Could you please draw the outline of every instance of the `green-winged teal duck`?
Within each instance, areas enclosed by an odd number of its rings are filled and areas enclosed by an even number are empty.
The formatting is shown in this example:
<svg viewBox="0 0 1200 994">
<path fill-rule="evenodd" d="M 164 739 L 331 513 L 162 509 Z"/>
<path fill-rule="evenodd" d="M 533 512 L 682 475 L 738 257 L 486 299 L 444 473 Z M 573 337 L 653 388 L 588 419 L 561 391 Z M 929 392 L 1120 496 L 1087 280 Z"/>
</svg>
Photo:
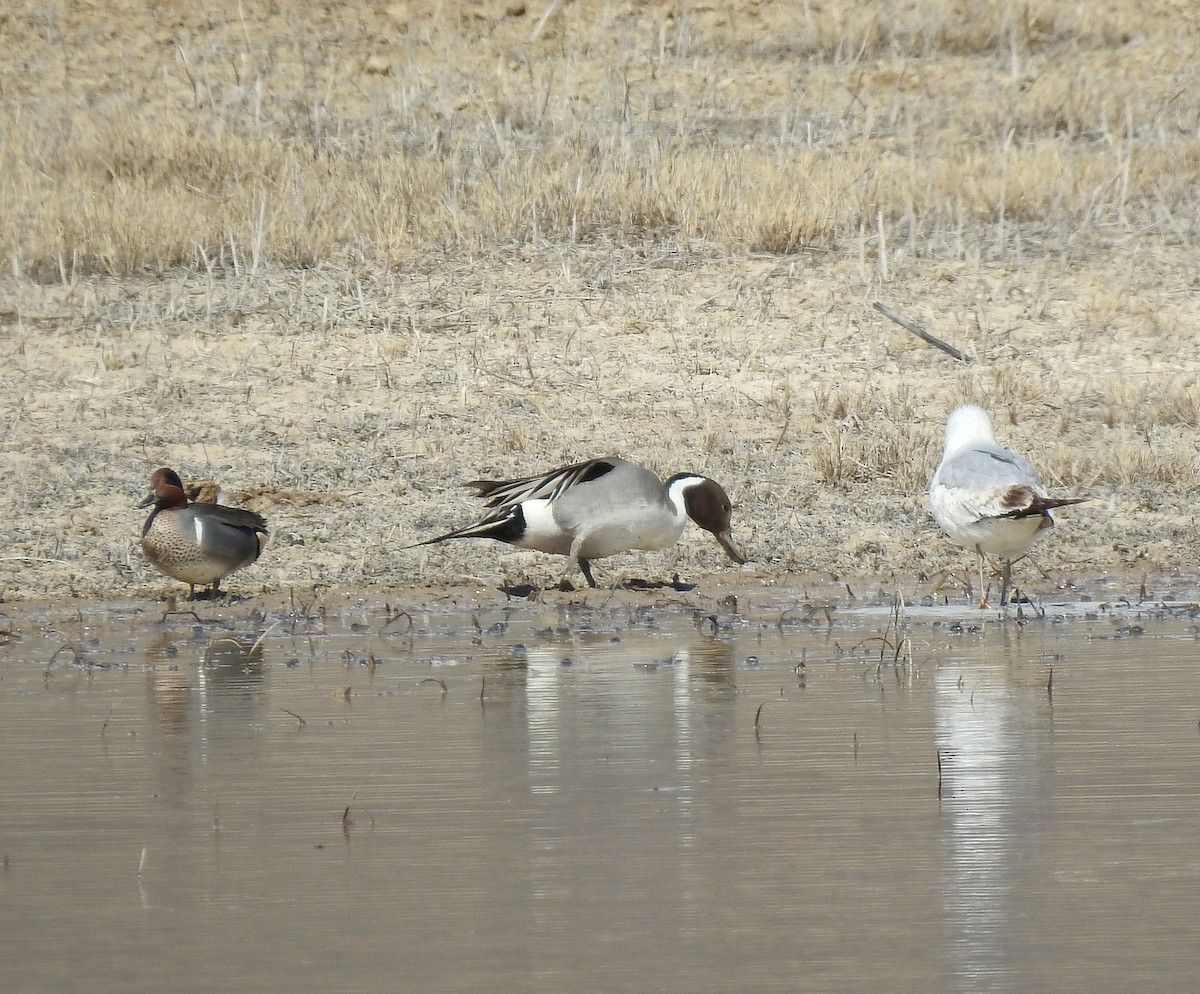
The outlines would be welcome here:
<svg viewBox="0 0 1200 994">
<path fill-rule="evenodd" d="M 141 546 L 151 565 L 166 575 L 189 584 L 194 596 L 196 585 L 210 585 L 210 593 L 215 593 L 222 578 L 258 559 L 267 536 L 266 521 L 258 514 L 249 510 L 213 503 L 190 503 L 179 476 L 173 470 L 164 467 L 156 470 L 150 477 L 150 493 L 137 506 L 141 508 L 153 505 L 142 529 Z"/>
</svg>

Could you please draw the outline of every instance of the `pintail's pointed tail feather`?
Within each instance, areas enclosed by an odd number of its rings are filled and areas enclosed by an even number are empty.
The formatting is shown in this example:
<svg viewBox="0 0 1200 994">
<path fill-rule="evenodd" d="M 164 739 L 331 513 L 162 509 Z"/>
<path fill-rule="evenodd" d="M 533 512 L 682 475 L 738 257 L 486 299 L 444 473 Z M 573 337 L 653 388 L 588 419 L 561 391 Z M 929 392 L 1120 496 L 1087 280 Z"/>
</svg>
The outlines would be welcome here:
<svg viewBox="0 0 1200 994">
<path fill-rule="evenodd" d="M 521 537 L 525 530 L 524 516 L 520 507 L 516 506 L 501 516 L 490 516 L 478 522 L 405 547 L 409 549 L 436 544 L 453 539 L 480 538 L 493 539 L 511 544 Z"/>
</svg>

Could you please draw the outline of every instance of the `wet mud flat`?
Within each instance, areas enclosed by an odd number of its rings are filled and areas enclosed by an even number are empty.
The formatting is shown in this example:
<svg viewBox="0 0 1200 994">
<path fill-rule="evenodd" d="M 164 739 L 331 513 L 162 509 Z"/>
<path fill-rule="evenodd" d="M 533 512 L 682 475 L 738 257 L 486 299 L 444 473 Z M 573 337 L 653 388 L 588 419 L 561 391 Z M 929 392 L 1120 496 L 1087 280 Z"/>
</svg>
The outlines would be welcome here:
<svg viewBox="0 0 1200 994">
<path fill-rule="evenodd" d="M 704 630 L 714 634 L 776 628 L 781 635 L 794 626 L 826 627 L 831 631 L 919 626 L 1020 631 L 1031 625 L 1108 620 L 1115 625 L 1147 619 L 1188 618 L 1200 602 L 1200 580 L 1191 575 L 1106 575 L 1068 578 L 1055 589 L 1019 588 L 1006 610 L 993 603 L 980 609 L 975 594 L 949 575 L 936 582 L 870 577 L 756 573 L 746 570 L 702 575 L 694 581 L 636 579 L 596 589 L 563 590 L 524 583 L 495 586 L 436 584 L 398 588 L 336 589 L 313 585 L 259 593 L 222 591 L 215 597 L 189 597 L 181 591 L 135 598 L 28 599 L 0 603 L 0 636 L 9 649 L 43 633 L 52 642 L 54 632 L 64 637 L 57 649 L 84 665 L 83 649 L 117 650 L 139 630 L 250 633 L 276 638 L 299 633 L 336 639 L 375 634 L 385 638 L 461 637 L 481 641 L 480 617 L 503 616 L 505 626 L 488 632 L 495 636 L 512 624 L 527 626 L 534 636 L 583 632 L 598 624 L 617 632 L 625 625 Z"/>
<path fill-rule="evenodd" d="M 1200 869 L 1193 843 L 1200 825 L 1200 608 L 1185 596 L 1137 599 L 1141 581 L 1100 580 L 1008 615 L 934 603 L 871 581 L 728 582 L 682 589 L 546 591 L 527 599 L 471 588 L 269 594 L 209 603 L 130 601 L 5 604 L 0 629 L 0 722 L 5 730 L 0 843 L 7 940 L 0 975 L 4 990 L 301 990 L 355 989 L 688 990 L 751 985 L 762 990 L 1168 990 L 1185 988 L 1200 966 L 1200 927 L 1192 913 Z M 1186 595 L 1184 580 L 1157 593 Z"/>
</svg>

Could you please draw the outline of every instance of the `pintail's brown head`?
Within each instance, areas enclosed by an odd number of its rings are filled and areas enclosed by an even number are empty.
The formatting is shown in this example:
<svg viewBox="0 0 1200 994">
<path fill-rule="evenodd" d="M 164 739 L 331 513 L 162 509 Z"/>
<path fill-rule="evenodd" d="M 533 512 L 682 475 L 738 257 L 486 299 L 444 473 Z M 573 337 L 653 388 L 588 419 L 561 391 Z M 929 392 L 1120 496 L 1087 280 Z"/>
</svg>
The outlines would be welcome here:
<svg viewBox="0 0 1200 994">
<path fill-rule="evenodd" d="M 739 564 L 745 563 L 746 559 L 733 540 L 731 528 L 732 503 L 726 492 L 720 484 L 706 477 L 682 474 L 667 483 L 684 482 L 682 497 L 686 513 L 698 526 L 712 533 L 732 561 Z"/>
</svg>

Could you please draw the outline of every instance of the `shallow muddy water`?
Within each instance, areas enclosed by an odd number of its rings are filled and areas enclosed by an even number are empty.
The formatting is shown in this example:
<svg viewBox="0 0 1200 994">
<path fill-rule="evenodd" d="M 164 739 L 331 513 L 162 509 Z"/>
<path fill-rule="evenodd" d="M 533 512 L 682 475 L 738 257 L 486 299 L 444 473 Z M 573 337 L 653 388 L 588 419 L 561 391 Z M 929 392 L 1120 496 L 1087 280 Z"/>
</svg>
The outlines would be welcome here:
<svg viewBox="0 0 1200 994">
<path fill-rule="evenodd" d="M 1200 972 L 1200 644 L 1193 610 L 1061 604 L 1023 622 L 949 608 L 911 609 L 897 628 L 883 601 L 852 609 L 820 602 L 792 606 L 783 593 L 713 603 L 651 592 L 610 604 L 457 602 L 397 615 L 375 600 L 316 608 L 279 597 L 167 616 L 153 603 L 11 608 L 0 648 L 0 912 L 0 989 L 6 991 L 321 991 L 1177 991 L 1191 988 Z"/>
</svg>

